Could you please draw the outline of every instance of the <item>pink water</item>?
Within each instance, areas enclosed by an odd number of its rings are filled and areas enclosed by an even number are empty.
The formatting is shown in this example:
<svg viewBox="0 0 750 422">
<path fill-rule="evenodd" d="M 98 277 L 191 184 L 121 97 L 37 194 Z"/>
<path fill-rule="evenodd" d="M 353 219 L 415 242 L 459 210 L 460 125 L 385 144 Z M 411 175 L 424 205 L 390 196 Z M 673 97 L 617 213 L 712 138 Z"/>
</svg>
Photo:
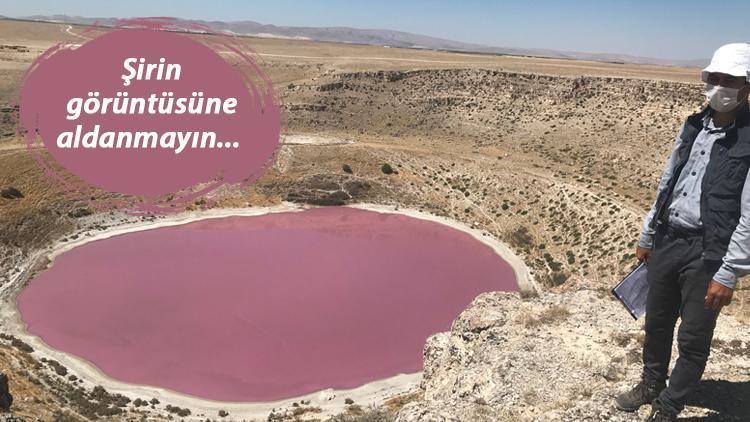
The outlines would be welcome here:
<svg viewBox="0 0 750 422">
<path fill-rule="evenodd" d="M 449 329 L 452 320 L 482 291 L 517 289 L 512 269 L 489 247 L 462 232 L 440 224 L 404 216 L 339 207 L 250 217 L 229 217 L 131 233 L 85 244 L 57 257 L 52 267 L 33 280 L 17 297 L 20 312 L 30 331 L 54 348 L 83 357 L 111 377 L 127 382 L 157 386 L 205 398 L 224 401 L 265 401 L 292 397 L 327 388 L 352 388 L 377 379 L 422 370 L 422 348 L 428 335 Z"/>
</svg>

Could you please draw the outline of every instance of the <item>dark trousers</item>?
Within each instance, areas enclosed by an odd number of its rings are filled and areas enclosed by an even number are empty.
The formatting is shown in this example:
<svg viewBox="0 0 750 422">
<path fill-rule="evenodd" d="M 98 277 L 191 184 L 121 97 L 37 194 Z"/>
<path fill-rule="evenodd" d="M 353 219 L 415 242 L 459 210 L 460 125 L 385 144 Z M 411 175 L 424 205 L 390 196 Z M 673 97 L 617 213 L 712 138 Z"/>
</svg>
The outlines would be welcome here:
<svg viewBox="0 0 750 422">
<path fill-rule="evenodd" d="M 679 355 L 669 380 L 668 386 L 659 397 L 661 404 L 677 414 L 682 410 L 689 395 L 695 388 L 702 376 L 710 352 L 710 348 L 718 312 L 704 309 L 704 301 L 709 283 L 720 266 L 722 261 L 706 261 L 702 259 L 702 236 L 668 233 L 660 227 L 655 237 L 654 247 L 647 262 L 649 289 L 647 301 L 645 325 L 645 339 L 643 353 L 643 377 L 653 382 L 666 381 L 671 356 L 674 328 L 679 315 L 681 319 L 677 338 Z"/>
</svg>

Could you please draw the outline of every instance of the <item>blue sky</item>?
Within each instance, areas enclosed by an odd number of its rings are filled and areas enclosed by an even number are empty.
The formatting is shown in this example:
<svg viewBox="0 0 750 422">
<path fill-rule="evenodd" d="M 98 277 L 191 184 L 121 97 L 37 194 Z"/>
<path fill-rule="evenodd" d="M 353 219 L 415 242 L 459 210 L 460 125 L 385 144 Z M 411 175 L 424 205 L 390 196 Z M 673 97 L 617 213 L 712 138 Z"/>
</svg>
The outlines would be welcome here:
<svg viewBox="0 0 750 422">
<path fill-rule="evenodd" d="M 124 1 L 82 0 L 9 0 L 0 5 L 0 15 L 13 16 L 64 14 L 92 17 L 174 16 L 184 18 L 212 20 L 251 20 L 262 23 L 291 26 L 343 26 L 399 30 L 461 41 L 504 47 L 537 48 L 586 52 L 631 54 L 641 56 L 674 59 L 709 58 L 716 47 L 729 42 L 750 42 L 750 1 L 729 0 L 721 2 L 686 0 L 621 0 L 581 0 L 491 1 L 469 0 L 458 1 L 392 0 L 323 0 L 315 1 L 267 0 L 262 2 L 247 0 L 132 0 Z"/>
</svg>

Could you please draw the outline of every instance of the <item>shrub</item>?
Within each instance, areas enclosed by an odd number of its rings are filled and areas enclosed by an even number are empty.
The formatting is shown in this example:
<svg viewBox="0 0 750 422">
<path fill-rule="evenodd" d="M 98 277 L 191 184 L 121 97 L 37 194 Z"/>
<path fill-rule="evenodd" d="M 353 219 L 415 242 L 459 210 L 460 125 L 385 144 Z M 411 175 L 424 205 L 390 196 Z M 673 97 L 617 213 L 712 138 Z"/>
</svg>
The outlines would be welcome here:
<svg viewBox="0 0 750 422">
<path fill-rule="evenodd" d="M 332 422 L 390 422 L 395 421 L 395 415 L 392 413 L 382 408 L 378 408 L 371 406 L 365 409 L 361 409 L 354 414 L 343 413 L 332 417 L 329 421 Z"/>
<path fill-rule="evenodd" d="M 0 196 L 7 199 L 16 199 L 23 198 L 24 196 L 17 188 L 13 187 L 9 187 L 0 191 Z"/>
<path fill-rule="evenodd" d="M 191 413 L 189 409 L 185 408 L 184 409 L 177 406 L 167 405 L 166 410 L 171 413 L 177 414 L 179 416 L 183 417 L 191 415 Z"/>
<path fill-rule="evenodd" d="M 510 243 L 514 246 L 520 248 L 525 248 L 533 245 L 533 238 L 529 232 L 528 228 L 524 226 L 521 226 L 516 229 L 510 234 Z"/>
<path fill-rule="evenodd" d="M 75 210 L 68 213 L 68 216 L 72 218 L 78 218 L 88 216 L 92 214 L 91 210 L 87 208 L 79 208 Z"/>
<path fill-rule="evenodd" d="M 67 375 L 68 372 L 66 367 L 61 364 L 57 361 L 52 359 L 48 359 L 46 362 L 55 372 L 58 376 L 63 376 Z"/>
<path fill-rule="evenodd" d="M 28 344 L 17 338 L 13 337 L 11 341 L 11 345 L 19 350 L 27 353 L 31 353 L 35 351 L 34 350 L 33 347 Z"/>
<path fill-rule="evenodd" d="M 569 275 L 563 272 L 558 271 L 554 271 L 552 275 L 551 280 L 553 286 L 558 286 L 564 283 L 569 277 Z"/>
</svg>

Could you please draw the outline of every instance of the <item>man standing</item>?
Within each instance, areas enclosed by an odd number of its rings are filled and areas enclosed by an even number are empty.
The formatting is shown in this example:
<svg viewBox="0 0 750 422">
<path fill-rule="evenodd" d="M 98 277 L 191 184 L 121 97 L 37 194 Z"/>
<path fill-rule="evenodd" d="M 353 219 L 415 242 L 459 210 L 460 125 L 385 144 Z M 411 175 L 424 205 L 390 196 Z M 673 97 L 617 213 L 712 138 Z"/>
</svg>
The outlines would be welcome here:
<svg viewBox="0 0 750 422">
<path fill-rule="evenodd" d="M 700 112 L 687 118 L 676 139 L 669 159 L 660 179 L 656 201 L 645 219 L 636 251 L 637 259 L 646 261 L 649 286 L 646 313 L 642 379 L 635 388 L 616 397 L 616 408 L 626 411 L 634 411 L 644 404 L 651 403 L 652 409 L 648 421 L 674 421 L 702 376 L 708 357 L 717 317 L 722 307 L 730 303 L 737 278 L 750 273 L 750 183 L 747 176 L 750 163 L 750 110 L 747 103 L 750 90 L 750 44 L 735 43 L 722 46 L 714 54 L 710 64 L 702 73 L 708 105 Z M 679 315 L 681 319 L 677 339 L 679 355 L 666 386 L 675 325 Z"/>
</svg>

